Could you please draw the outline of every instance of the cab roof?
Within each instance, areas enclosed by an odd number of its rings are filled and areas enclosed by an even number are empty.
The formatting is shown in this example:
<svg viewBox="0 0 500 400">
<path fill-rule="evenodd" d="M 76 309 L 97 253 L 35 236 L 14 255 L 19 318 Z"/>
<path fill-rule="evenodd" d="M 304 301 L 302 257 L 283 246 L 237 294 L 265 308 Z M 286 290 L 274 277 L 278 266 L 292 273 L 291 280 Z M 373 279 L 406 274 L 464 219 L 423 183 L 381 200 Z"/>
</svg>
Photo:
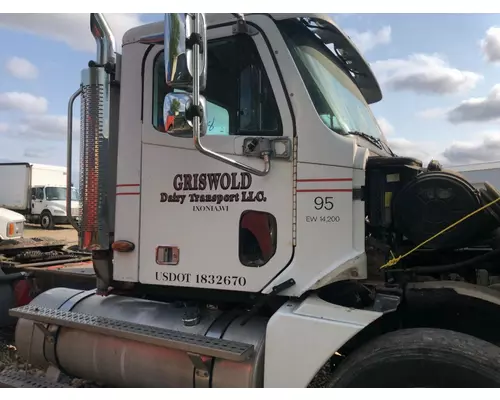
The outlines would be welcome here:
<svg viewBox="0 0 500 400">
<path fill-rule="evenodd" d="M 317 34 L 326 45 L 333 45 L 338 56 L 340 50 L 342 56 L 337 58 L 343 64 L 347 72 L 351 73 L 357 85 L 368 104 L 372 104 L 378 102 L 382 99 L 382 93 L 378 82 L 369 65 L 355 45 L 351 40 L 334 22 L 328 14 L 305 14 L 291 13 L 287 14 L 283 13 L 267 14 L 263 13 L 245 14 L 245 16 L 254 15 L 265 15 L 275 20 L 297 19 L 300 18 L 312 20 L 320 20 L 322 25 L 328 26 L 328 29 L 313 29 L 314 33 Z M 141 41 L 145 38 L 149 39 L 153 37 L 156 44 L 162 44 L 162 36 L 164 28 L 164 21 L 157 22 L 143 25 L 133 28 L 126 32 L 123 38 L 123 45 L 134 43 Z M 229 23 L 234 23 L 238 20 L 235 15 L 230 13 L 220 14 L 209 13 L 205 15 L 207 27 Z"/>
<path fill-rule="evenodd" d="M 142 25 L 132 28 L 125 33 L 122 41 L 123 45 L 138 42 L 142 37 L 163 33 L 164 25 L 163 21 L 156 22 Z M 275 20 L 283 20 L 303 17 L 306 18 L 317 18 L 325 20 L 336 26 L 330 17 L 326 14 L 302 14 L 288 13 L 290 14 L 282 13 L 251 13 L 249 14 L 244 14 L 245 16 L 252 15 L 265 15 L 269 16 Z M 207 27 L 228 23 L 236 22 L 236 17 L 229 13 L 205 13 Z"/>
</svg>

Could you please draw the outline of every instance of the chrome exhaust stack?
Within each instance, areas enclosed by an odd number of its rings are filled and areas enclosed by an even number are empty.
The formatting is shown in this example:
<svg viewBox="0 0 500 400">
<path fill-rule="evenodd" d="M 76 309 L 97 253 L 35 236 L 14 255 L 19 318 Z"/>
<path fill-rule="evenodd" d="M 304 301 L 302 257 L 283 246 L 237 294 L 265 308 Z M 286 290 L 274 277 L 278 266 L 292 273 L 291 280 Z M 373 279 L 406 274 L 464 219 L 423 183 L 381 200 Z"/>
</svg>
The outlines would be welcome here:
<svg viewBox="0 0 500 400">
<path fill-rule="evenodd" d="M 115 187 L 116 183 L 117 134 L 118 116 L 116 111 L 119 100 L 119 88 L 111 84 L 115 79 L 117 61 L 116 42 L 110 28 L 103 15 L 98 13 L 90 13 L 90 29 L 97 44 L 96 61 L 90 61 L 88 67 L 82 71 L 80 88 L 71 96 L 68 106 L 68 130 L 67 165 L 68 183 L 72 174 L 72 130 L 73 106 L 76 99 L 81 95 L 80 134 L 80 213 L 78 223 L 71 214 L 71 207 L 67 206 L 68 219 L 79 233 L 79 249 L 92 251 L 93 264 L 97 279 L 98 293 L 105 294 L 112 281 L 112 252 L 111 248 L 114 232 Z M 66 199 L 70 199 L 70 185 L 68 184 Z"/>
<path fill-rule="evenodd" d="M 109 70 L 114 67 L 116 60 L 116 47 L 115 40 L 103 15 L 98 13 L 91 13 L 90 27 L 97 45 L 97 57 L 96 62 L 90 62 L 88 68 L 82 71 L 81 98 L 80 179 L 80 248 L 88 250 L 110 250 L 110 234 L 111 228 L 109 224 L 108 195 L 109 148 L 110 80 Z"/>
</svg>

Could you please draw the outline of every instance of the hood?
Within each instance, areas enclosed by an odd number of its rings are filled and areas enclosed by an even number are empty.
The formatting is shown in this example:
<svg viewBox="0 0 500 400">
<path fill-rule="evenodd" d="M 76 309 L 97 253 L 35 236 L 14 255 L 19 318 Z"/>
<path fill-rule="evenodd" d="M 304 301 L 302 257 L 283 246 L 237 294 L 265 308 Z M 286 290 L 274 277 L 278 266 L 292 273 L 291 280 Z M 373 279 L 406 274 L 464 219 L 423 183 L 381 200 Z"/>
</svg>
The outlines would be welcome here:
<svg viewBox="0 0 500 400">
<path fill-rule="evenodd" d="M 0 218 L 4 218 L 13 221 L 25 221 L 25 217 L 22 215 L 18 213 L 4 208 L 0 208 Z"/>
</svg>

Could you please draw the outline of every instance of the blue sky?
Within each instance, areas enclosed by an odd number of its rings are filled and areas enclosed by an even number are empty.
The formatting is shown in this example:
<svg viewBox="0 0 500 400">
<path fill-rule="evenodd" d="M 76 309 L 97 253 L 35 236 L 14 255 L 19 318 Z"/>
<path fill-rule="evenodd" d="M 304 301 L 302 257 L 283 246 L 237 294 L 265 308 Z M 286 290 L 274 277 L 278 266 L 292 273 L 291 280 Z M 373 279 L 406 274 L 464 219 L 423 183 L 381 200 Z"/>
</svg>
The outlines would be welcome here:
<svg viewBox="0 0 500 400">
<path fill-rule="evenodd" d="M 333 18 L 351 37 L 363 51 L 381 82 L 384 95 L 383 101 L 372 107 L 395 153 L 419 157 L 425 161 L 436 157 L 446 164 L 456 164 L 500 160 L 500 130 L 498 126 L 500 115 L 500 86 L 495 89 L 500 80 L 500 28 L 494 29 L 500 22 L 495 14 L 334 14 Z M 66 112 L 68 98 L 79 86 L 81 70 L 94 55 L 94 42 L 88 29 L 89 14 L 0 14 L 0 33 L 2 40 L 0 51 L 0 159 L 64 165 L 66 156 L 65 150 Z M 162 20 L 162 14 L 105 14 L 118 39 L 129 28 L 141 23 Z"/>
</svg>

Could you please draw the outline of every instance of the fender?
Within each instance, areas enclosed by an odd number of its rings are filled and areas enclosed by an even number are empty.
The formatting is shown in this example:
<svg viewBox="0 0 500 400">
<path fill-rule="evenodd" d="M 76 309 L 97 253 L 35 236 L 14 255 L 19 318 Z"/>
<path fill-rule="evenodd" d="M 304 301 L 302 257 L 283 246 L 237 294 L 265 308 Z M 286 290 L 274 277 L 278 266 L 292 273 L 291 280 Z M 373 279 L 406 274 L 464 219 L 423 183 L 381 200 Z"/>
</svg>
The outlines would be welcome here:
<svg viewBox="0 0 500 400">
<path fill-rule="evenodd" d="M 316 294 L 312 294 L 303 301 L 292 300 L 285 303 L 270 319 L 266 331 L 266 346 L 264 366 L 264 387 L 286 388 L 306 388 L 315 375 L 331 357 L 338 350 L 355 335 L 381 317 L 383 313 L 379 312 L 349 308 L 327 302 L 319 298 Z"/>
<path fill-rule="evenodd" d="M 393 322 L 386 326 L 387 331 L 396 330 L 402 327 L 432 327 L 455 330 L 475 336 L 497 344 L 500 337 L 500 327 L 494 323 L 500 313 L 500 291 L 492 288 L 456 281 L 430 281 L 407 284 L 404 291 L 404 299 L 398 308 L 380 312 L 350 308 L 329 303 L 312 294 L 303 301 L 291 300 L 284 304 L 271 318 L 267 327 L 264 378 L 264 387 L 306 387 L 321 368 L 335 352 L 339 351 L 347 344 L 360 339 L 355 348 L 384 331 L 383 329 L 364 338 L 359 337 L 366 328 L 383 324 L 389 317 Z"/>
</svg>

